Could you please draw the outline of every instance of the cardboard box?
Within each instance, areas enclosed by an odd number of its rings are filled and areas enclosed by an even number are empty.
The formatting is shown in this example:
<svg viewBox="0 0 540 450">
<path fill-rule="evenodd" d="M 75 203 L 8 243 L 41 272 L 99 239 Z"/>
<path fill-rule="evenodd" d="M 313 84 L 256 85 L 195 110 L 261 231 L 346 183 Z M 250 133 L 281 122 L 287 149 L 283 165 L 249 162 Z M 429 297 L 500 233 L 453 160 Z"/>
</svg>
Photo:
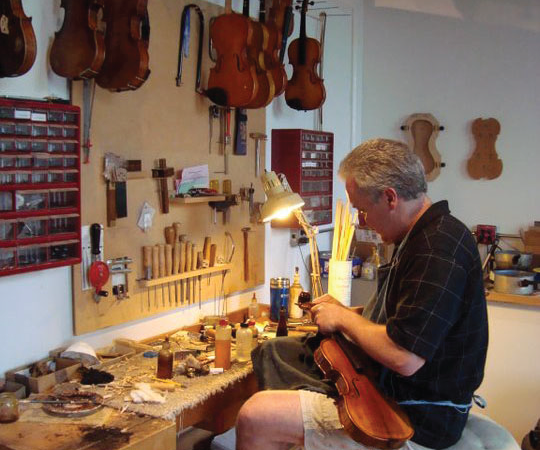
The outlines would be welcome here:
<svg viewBox="0 0 540 450">
<path fill-rule="evenodd" d="M 19 383 L 12 381 L 8 381 L 0 378 L 0 393 L 9 392 L 14 393 L 17 399 L 23 399 L 27 397 L 26 388 L 25 386 Z"/>
<path fill-rule="evenodd" d="M 97 367 L 100 368 L 104 368 L 135 355 L 135 351 L 133 348 L 123 345 L 114 343 L 115 344 L 96 350 L 96 354 L 101 362 Z"/>
<path fill-rule="evenodd" d="M 58 384 L 68 381 L 74 377 L 81 364 L 74 360 L 62 358 L 46 358 L 36 362 L 39 363 L 45 362 L 54 366 L 54 372 L 38 377 L 34 377 L 30 376 L 30 370 L 31 364 L 19 367 L 6 372 L 6 380 L 16 382 L 22 384 L 27 387 L 27 392 L 34 393 L 41 393 L 46 391 Z"/>
</svg>

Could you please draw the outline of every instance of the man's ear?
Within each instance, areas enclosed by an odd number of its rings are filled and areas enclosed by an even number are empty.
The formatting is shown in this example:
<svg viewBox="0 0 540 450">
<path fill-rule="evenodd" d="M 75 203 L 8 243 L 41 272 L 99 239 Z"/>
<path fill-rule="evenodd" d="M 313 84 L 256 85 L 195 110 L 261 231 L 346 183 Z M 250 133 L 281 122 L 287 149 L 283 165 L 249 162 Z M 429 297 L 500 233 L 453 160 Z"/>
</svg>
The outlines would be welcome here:
<svg viewBox="0 0 540 450">
<path fill-rule="evenodd" d="M 394 188 L 388 187 L 383 192 L 383 197 L 385 202 L 389 207 L 389 208 L 393 210 L 397 207 L 398 200 L 398 196 L 396 191 Z"/>
</svg>

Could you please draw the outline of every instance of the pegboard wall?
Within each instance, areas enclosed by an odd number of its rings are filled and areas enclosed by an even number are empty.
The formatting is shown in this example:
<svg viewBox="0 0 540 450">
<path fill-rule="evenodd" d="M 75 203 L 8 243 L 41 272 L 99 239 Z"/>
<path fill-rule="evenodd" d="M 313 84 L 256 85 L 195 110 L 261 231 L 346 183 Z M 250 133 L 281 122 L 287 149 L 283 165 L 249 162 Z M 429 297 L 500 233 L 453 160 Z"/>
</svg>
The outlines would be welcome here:
<svg viewBox="0 0 540 450">
<path fill-rule="evenodd" d="M 230 270 L 225 278 L 224 291 L 228 294 L 264 283 L 264 225 L 250 223 L 249 204 L 245 200 L 230 208 L 229 223 L 224 224 L 220 212 L 214 225 L 214 212 L 207 203 L 179 204 L 171 201 L 169 214 L 162 214 L 160 206 L 158 182 L 150 176 L 159 158 L 166 158 L 168 168 L 173 166 L 175 173 L 184 168 L 208 163 L 210 179 L 231 179 L 233 195 L 253 184 L 255 202 L 265 201 L 262 185 L 255 175 L 255 142 L 249 138 L 247 156 L 234 155 L 229 146 L 229 174 L 223 174 L 224 158 L 220 152 L 218 119 L 213 121 L 213 137 L 209 144 L 209 100 L 195 92 L 196 59 L 199 28 L 197 13 L 191 11 L 191 32 L 189 56 L 183 60 L 182 86 L 176 87 L 176 77 L 181 13 L 187 2 L 175 0 L 154 0 L 147 3 L 151 29 L 149 51 L 151 75 L 139 90 L 117 93 L 95 87 L 90 137 L 92 145 L 88 163 L 81 165 L 81 206 L 83 227 L 97 222 L 103 225 L 103 255 L 105 260 L 126 257 L 132 258 L 127 276 L 129 298 L 119 300 L 112 292 L 111 278 L 103 288 L 110 294 L 95 302 L 92 289 L 82 290 L 84 281 L 81 264 L 73 266 L 73 297 L 74 331 L 77 335 L 180 308 L 188 308 L 201 302 L 212 301 L 220 295 L 222 272 L 146 287 L 143 278 L 143 246 L 165 244 L 164 228 L 180 222 L 180 232 L 201 251 L 207 235 L 217 246 L 217 258 L 225 256 L 227 244 L 226 230 L 232 235 L 236 248 Z M 116 220 L 116 225 L 108 228 L 106 217 L 106 182 L 103 175 L 104 154 L 111 151 L 125 159 L 142 161 L 141 175 L 127 181 L 127 217 Z M 201 86 L 205 88 L 209 70 L 213 65 L 208 54 L 209 19 L 221 13 L 222 7 L 204 2 L 196 2 L 204 13 L 205 25 Z M 152 227 L 145 233 L 136 225 L 143 202 L 148 202 L 156 211 Z M 265 111 L 248 109 L 248 133 L 257 132 L 265 133 Z M 245 280 L 243 227 L 248 227 L 249 277 Z M 74 81 L 72 85 L 73 103 L 82 107 L 82 81 Z M 168 178 L 168 189 L 173 191 L 173 180 Z M 265 160 L 263 147 L 260 160 Z M 191 293 L 191 299 L 187 298 L 187 288 Z"/>
</svg>

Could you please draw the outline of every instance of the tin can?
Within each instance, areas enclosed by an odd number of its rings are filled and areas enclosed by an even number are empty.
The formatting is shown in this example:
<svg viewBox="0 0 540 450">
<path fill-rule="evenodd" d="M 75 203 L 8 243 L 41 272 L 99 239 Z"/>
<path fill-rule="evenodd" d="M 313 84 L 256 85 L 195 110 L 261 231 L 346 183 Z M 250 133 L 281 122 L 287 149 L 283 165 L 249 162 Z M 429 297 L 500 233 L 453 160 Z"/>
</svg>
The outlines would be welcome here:
<svg viewBox="0 0 540 450">
<path fill-rule="evenodd" d="M 328 278 L 329 270 L 329 263 L 331 256 L 331 252 L 327 251 L 322 251 L 324 252 L 319 252 L 319 257 L 320 273 L 321 277 L 326 278 Z"/>
<path fill-rule="evenodd" d="M 288 318 L 290 291 L 290 279 L 279 277 L 270 279 L 270 320 L 277 323 L 279 320 L 280 307 L 284 306 Z"/>
</svg>

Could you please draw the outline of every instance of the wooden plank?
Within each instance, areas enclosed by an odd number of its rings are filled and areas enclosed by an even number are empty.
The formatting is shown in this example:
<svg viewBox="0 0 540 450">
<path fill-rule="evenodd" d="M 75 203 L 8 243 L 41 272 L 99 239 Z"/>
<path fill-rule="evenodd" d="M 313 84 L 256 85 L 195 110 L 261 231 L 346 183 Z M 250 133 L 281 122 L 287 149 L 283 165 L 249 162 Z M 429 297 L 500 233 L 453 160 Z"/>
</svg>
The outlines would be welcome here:
<svg viewBox="0 0 540 450">
<path fill-rule="evenodd" d="M 231 232 L 237 247 L 232 263 L 233 267 L 226 277 L 224 290 L 227 294 L 251 289 L 264 283 L 264 254 L 265 226 L 250 223 L 248 202 L 230 208 L 230 223 L 223 225 L 221 212 L 215 225 L 213 211 L 206 202 L 184 204 L 172 201 L 169 214 L 162 214 L 159 205 L 158 182 L 147 175 L 157 159 L 166 158 L 167 164 L 176 170 L 208 163 L 210 178 L 220 180 L 231 179 L 233 194 L 252 185 L 255 189 L 254 202 L 263 202 L 265 197 L 261 182 L 255 175 L 254 167 L 255 149 L 254 140 L 248 139 L 246 156 L 235 155 L 229 147 L 229 174 L 223 174 L 224 158 L 219 149 L 219 120 L 214 120 L 212 139 L 209 143 L 209 100 L 194 91 L 195 84 L 198 26 L 191 26 L 190 56 L 183 61 L 182 87 L 176 87 L 170 76 L 176 72 L 178 50 L 179 18 L 189 0 L 165 0 L 157 2 L 148 2 L 148 11 L 153 24 L 149 50 L 151 75 L 142 87 L 134 91 L 119 93 L 96 88 L 92 117 L 92 147 L 89 163 L 81 167 L 81 225 L 96 223 L 106 224 L 106 185 L 103 176 L 103 160 L 105 152 L 112 151 L 125 159 L 141 161 L 142 169 L 139 174 L 128 174 L 127 191 L 127 218 L 116 219 L 116 227 L 104 227 L 104 259 L 111 259 L 126 256 L 132 258 L 132 273 L 128 274 L 129 299 L 120 301 L 113 295 L 110 280 L 103 288 L 110 294 L 96 303 L 92 290 L 82 291 L 81 265 L 73 266 L 73 313 L 74 333 L 78 335 L 120 324 L 153 316 L 187 306 L 187 302 L 176 302 L 182 283 L 178 281 L 160 287 L 141 287 L 137 280 L 145 278 L 142 263 L 142 246 L 164 244 L 164 228 L 176 222 L 181 222 L 181 233 L 201 251 L 206 236 L 210 236 L 218 251 L 218 257 L 223 257 L 226 230 Z M 201 289 L 203 303 L 211 300 L 221 291 L 221 276 L 209 276 L 210 286 L 204 274 Z M 243 277 L 242 227 L 251 226 L 249 255 L 251 278 L 246 282 Z M 137 226 L 138 215 L 145 201 L 156 210 L 151 228 L 143 233 Z M 265 110 L 249 110 L 249 131 L 265 133 Z M 204 13 L 206 31 L 210 19 L 223 11 L 221 5 L 200 1 L 198 5 Z M 73 81 L 73 103 L 82 106 L 82 81 Z M 202 73 L 207 74 L 212 65 L 207 51 L 203 51 Z M 204 34 L 203 48 L 208 48 L 208 33 Z M 169 193 L 173 193 L 173 181 L 169 179 Z M 199 295 L 197 279 L 196 302 Z M 143 179 L 130 179 L 143 175 Z"/>
<path fill-rule="evenodd" d="M 216 195 L 218 196 L 195 197 L 171 198 L 170 200 L 172 203 L 185 204 L 203 203 L 207 203 L 211 201 L 222 201 L 226 200 L 226 196 L 222 195 L 223 196 Z"/>
<path fill-rule="evenodd" d="M 184 279 L 190 278 L 194 278 L 200 275 L 208 275 L 220 272 L 229 271 L 233 268 L 233 264 L 224 264 L 222 265 L 218 265 L 214 267 L 202 269 L 186 272 L 179 274 L 168 276 L 153 280 L 140 280 L 139 283 L 141 287 L 151 287 Z"/>
</svg>

